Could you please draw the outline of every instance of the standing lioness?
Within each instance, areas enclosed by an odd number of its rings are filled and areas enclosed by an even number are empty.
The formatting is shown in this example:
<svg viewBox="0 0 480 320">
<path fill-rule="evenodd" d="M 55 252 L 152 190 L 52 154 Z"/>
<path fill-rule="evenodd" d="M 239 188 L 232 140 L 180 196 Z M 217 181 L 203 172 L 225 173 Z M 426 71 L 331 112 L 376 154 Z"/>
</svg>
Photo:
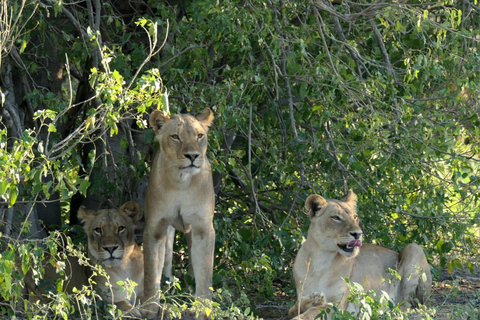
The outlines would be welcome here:
<svg viewBox="0 0 480 320">
<path fill-rule="evenodd" d="M 409 244 L 400 253 L 375 245 L 362 243 L 362 231 L 360 227 L 356 208 L 357 196 L 351 191 L 341 200 L 327 200 L 318 195 L 310 195 L 307 199 L 305 205 L 311 221 L 306 241 L 302 244 L 295 261 L 293 270 L 297 294 L 297 303 L 289 310 L 289 316 L 299 320 L 315 319 L 321 309 L 325 308 L 327 302 L 339 303 L 339 308 L 351 311 L 358 310 L 355 305 L 347 301 L 349 289 L 343 278 L 362 285 L 366 290 L 385 291 L 395 303 L 403 303 L 408 307 L 415 305 L 416 299 L 422 304 L 426 294 L 430 291 L 432 279 L 428 263 L 421 247 L 415 244 Z M 401 277 L 400 281 L 389 281 L 391 277 L 387 269 L 395 269 Z"/>
<path fill-rule="evenodd" d="M 165 115 L 159 110 L 154 111 L 150 116 L 149 122 L 161 147 L 153 159 L 145 203 L 145 211 L 146 225 L 144 235 L 145 270 L 144 293 L 147 299 L 153 297 L 159 288 L 167 250 L 172 248 L 166 245 L 171 228 L 185 232 L 189 241 L 191 263 L 196 283 L 196 295 L 203 298 L 210 298 L 212 281 L 215 232 L 213 226 L 214 204 L 214 194 L 212 176 L 210 164 L 206 156 L 207 146 L 207 132 L 213 120 L 213 115 L 210 109 L 206 108 L 203 112 L 195 117 L 190 115 L 175 115 L 171 117 Z M 155 313 L 159 308 L 152 302 L 148 307 L 149 311 Z"/>
</svg>

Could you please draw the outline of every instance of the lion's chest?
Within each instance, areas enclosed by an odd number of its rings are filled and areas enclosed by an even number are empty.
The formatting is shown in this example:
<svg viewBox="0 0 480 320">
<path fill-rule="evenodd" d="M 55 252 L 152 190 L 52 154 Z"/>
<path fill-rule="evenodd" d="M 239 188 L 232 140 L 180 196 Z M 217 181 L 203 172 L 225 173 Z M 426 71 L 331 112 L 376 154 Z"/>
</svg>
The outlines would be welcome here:
<svg viewBox="0 0 480 320">
<path fill-rule="evenodd" d="M 207 225 L 213 219 L 214 205 L 214 199 L 213 186 L 208 176 L 193 182 L 184 187 L 170 187 L 166 186 L 159 181 L 158 188 L 147 195 L 146 204 L 146 219 L 150 226 L 174 226 L 176 230 L 186 232 L 196 225 Z M 203 173 L 199 173 L 194 176 L 195 179 L 200 178 Z"/>
<path fill-rule="evenodd" d="M 126 263 L 118 267 L 104 267 L 104 268 L 110 279 L 110 284 L 112 288 L 114 302 L 127 301 L 133 305 L 138 298 L 143 294 L 143 273 L 138 270 L 143 271 L 143 266 L 138 259 L 131 259 L 130 263 Z M 97 279 L 97 282 L 107 296 L 111 298 L 109 286 L 107 284 L 107 280 L 102 277 L 102 279 Z M 136 283 L 132 289 L 135 294 L 129 294 L 128 286 L 127 279 Z"/>
<path fill-rule="evenodd" d="M 213 218 L 214 210 L 214 195 L 212 177 L 209 163 L 206 160 L 203 165 L 199 168 L 199 172 L 182 171 L 182 176 L 179 176 L 179 171 L 175 168 L 169 168 L 165 169 L 165 163 L 158 158 L 154 163 L 150 177 L 145 202 L 145 215 L 148 229 L 150 234 L 154 236 L 161 236 L 166 234 L 168 226 L 173 226 L 176 230 L 187 232 L 198 227 L 202 228 L 210 225 Z"/>
<path fill-rule="evenodd" d="M 316 292 L 323 292 L 328 303 L 329 302 L 338 302 L 342 300 L 344 296 L 348 294 L 348 287 L 343 279 L 350 276 L 351 265 L 347 263 L 336 261 L 330 264 L 328 261 L 317 260 L 317 263 L 312 265 L 312 276 L 311 276 L 313 287 Z M 326 268 L 326 264 L 331 267 Z"/>
<path fill-rule="evenodd" d="M 348 287 L 342 278 L 349 278 L 352 270 L 352 264 L 344 259 L 339 259 L 335 253 L 331 254 L 323 254 L 316 250 L 311 250 L 310 243 L 306 242 L 300 250 L 295 263 L 294 270 L 295 278 L 297 285 L 297 292 L 302 292 L 301 296 L 306 296 L 316 292 L 322 292 L 328 302 L 339 302 L 348 292 Z"/>
</svg>

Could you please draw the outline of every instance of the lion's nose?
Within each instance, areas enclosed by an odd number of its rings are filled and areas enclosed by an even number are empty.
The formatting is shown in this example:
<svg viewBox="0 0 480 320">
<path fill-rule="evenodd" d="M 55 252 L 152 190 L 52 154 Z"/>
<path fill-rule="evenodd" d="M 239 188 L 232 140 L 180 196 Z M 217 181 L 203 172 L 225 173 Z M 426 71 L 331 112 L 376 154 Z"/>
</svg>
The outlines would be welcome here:
<svg viewBox="0 0 480 320">
<path fill-rule="evenodd" d="M 188 153 L 183 155 L 193 163 L 199 156 L 199 154 L 193 153 Z"/>
<path fill-rule="evenodd" d="M 353 238 L 354 236 L 354 239 L 358 239 L 362 236 L 362 232 L 350 232 L 350 234 Z"/>
<path fill-rule="evenodd" d="M 114 254 L 113 253 L 118 247 L 117 245 L 113 246 L 106 246 L 102 248 L 111 254 L 110 255 Z"/>
</svg>

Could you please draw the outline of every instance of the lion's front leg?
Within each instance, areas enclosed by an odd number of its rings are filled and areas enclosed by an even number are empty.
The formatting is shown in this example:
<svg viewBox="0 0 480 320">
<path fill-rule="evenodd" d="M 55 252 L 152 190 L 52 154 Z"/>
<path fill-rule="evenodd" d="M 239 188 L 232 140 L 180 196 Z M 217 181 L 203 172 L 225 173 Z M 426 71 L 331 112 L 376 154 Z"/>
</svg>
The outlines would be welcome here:
<svg viewBox="0 0 480 320">
<path fill-rule="evenodd" d="M 165 251 L 164 257 L 165 255 L 162 271 L 162 273 L 172 284 L 174 279 L 173 276 L 173 248 L 175 236 L 175 228 L 171 226 L 169 226 L 167 230 L 167 235 L 165 243 Z"/>
<path fill-rule="evenodd" d="M 294 318 L 291 320 L 313 320 L 317 316 L 321 309 L 323 309 L 326 305 L 326 300 L 324 294 L 321 292 L 314 292 L 309 295 L 303 297 L 288 311 L 289 318 Z"/>
<path fill-rule="evenodd" d="M 159 303 L 155 296 L 160 287 L 162 272 L 165 256 L 165 248 L 167 236 L 166 232 L 162 233 L 157 228 L 157 230 L 147 227 L 144 233 L 144 301 L 147 305 L 143 308 L 147 316 L 154 316 L 157 314 L 159 307 Z"/>
<path fill-rule="evenodd" d="M 193 227 L 191 231 L 191 246 L 190 251 L 192 259 L 192 263 L 196 286 L 196 296 L 202 298 L 210 299 L 212 294 L 210 288 L 212 285 L 213 269 L 214 251 L 215 233 L 212 222 L 209 222 L 206 226 L 198 227 Z"/>
</svg>

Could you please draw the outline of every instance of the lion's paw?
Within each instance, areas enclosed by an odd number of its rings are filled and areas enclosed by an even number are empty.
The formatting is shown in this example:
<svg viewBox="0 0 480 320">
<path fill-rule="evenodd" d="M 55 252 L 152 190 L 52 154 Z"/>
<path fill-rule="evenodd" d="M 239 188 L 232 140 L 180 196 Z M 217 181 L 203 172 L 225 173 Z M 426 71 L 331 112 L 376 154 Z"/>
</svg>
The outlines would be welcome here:
<svg viewBox="0 0 480 320">
<path fill-rule="evenodd" d="M 320 311 L 320 308 L 316 307 L 311 307 L 303 313 L 291 319 L 292 320 L 314 320 L 318 315 Z"/>
<path fill-rule="evenodd" d="M 146 317 L 148 319 L 155 319 L 160 311 L 160 309 L 158 305 L 153 303 L 151 303 L 141 306 L 140 311 L 142 315 L 142 317 Z"/>
<path fill-rule="evenodd" d="M 326 302 L 325 295 L 322 293 L 324 292 L 314 292 L 309 295 L 309 298 L 311 301 L 312 306 L 322 306 L 326 304 Z"/>
<path fill-rule="evenodd" d="M 127 316 L 137 318 L 142 318 L 143 316 L 142 312 L 137 308 L 132 308 L 132 309 L 125 313 L 124 315 Z"/>
</svg>

